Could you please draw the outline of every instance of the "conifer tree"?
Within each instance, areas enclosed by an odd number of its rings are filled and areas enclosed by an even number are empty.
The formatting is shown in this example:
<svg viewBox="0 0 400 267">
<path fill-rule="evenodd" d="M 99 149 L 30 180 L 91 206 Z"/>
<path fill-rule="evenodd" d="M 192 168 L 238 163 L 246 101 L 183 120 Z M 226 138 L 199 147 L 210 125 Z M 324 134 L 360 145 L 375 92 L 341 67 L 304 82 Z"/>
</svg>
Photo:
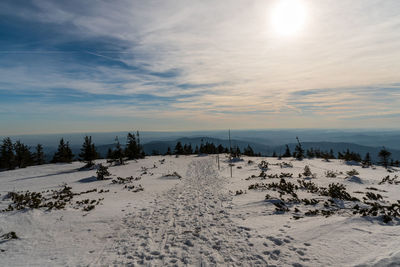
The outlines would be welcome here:
<svg viewBox="0 0 400 267">
<path fill-rule="evenodd" d="M 185 155 L 189 155 L 193 154 L 193 150 L 191 144 L 187 145 L 186 143 L 184 146 L 184 153 Z"/>
<path fill-rule="evenodd" d="M 206 144 L 200 147 L 200 151 L 201 153 L 210 154 L 216 154 L 218 151 L 217 147 L 212 143 L 206 142 Z"/>
<path fill-rule="evenodd" d="M 241 152 L 239 147 L 237 146 L 235 146 L 232 150 L 231 157 L 234 158 L 240 158 Z"/>
<path fill-rule="evenodd" d="M 128 133 L 127 140 L 127 142 L 125 150 L 125 155 L 128 159 L 129 160 L 137 159 L 140 157 L 139 154 L 140 153 L 137 141 L 136 140 L 135 134 Z"/>
<path fill-rule="evenodd" d="M 329 157 L 331 159 L 335 159 L 334 153 L 332 148 L 331 150 L 330 148 Z"/>
<path fill-rule="evenodd" d="M 66 142 L 65 153 L 65 162 L 70 163 L 73 161 L 74 155 L 75 154 L 73 154 L 68 141 Z"/>
<path fill-rule="evenodd" d="M 41 165 L 45 163 L 44 153 L 43 150 L 43 146 L 40 144 L 39 143 L 36 147 L 36 150 L 34 154 L 33 155 L 34 160 L 34 164 L 39 165 Z"/>
<path fill-rule="evenodd" d="M 59 143 L 57 153 L 56 151 L 51 162 L 54 163 L 62 162 L 62 158 L 65 150 L 65 143 L 63 138 L 62 137 Z"/>
<path fill-rule="evenodd" d="M 90 167 L 94 165 L 93 161 L 97 158 L 98 154 L 97 154 L 95 146 L 92 142 L 92 137 L 90 136 L 85 136 L 83 146 L 82 144 L 81 152 L 79 155 L 79 156 L 86 164 L 85 168 L 86 167 Z"/>
<path fill-rule="evenodd" d="M 304 149 L 303 149 L 298 137 L 296 137 L 298 143 L 295 148 L 295 153 L 294 157 L 295 156 L 297 160 L 302 160 L 304 157 Z"/>
<path fill-rule="evenodd" d="M 204 144 L 202 143 L 201 142 L 199 150 L 200 154 L 202 154 L 207 153 L 205 151 L 206 149 Z"/>
<path fill-rule="evenodd" d="M 113 152 L 111 148 L 108 148 L 106 156 L 106 159 L 113 159 Z"/>
<path fill-rule="evenodd" d="M 112 154 L 112 158 L 113 160 L 118 162 L 121 165 L 125 164 L 124 163 L 124 153 L 121 146 L 117 135 L 115 139 L 116 144 L 115 145 L 115 149 Z"/>
<path fill-rule="evenodd" d="M 251 156 L 249 157 L 255 156 L 255 155 L 254 151 L 250 145 L 248 145 L 247 148 L 244 148 L 243 154 L 247 156 Z"/>
<path fill-rule="evenodd" d="M 28 146 L 25 145 L 18 140 L 14 145 L 15 155 L 15 162 L 16 166 L 20 168 L 24 168 L 33 164 L 33 158 Z"/>
<path fill-rule="evenodd" d="M 380 163 L 386 168 L 388 167 L 389 163 L 389 159 L 391 155 L 391 151 L 390 153 L 384 146 L 383 148 L 379 153 L 378 155 L 380 159 Z"/>
<path fill-rule="evenodd" d="M 8 137 L 3 139 L 3 142 L 0 148 L 0 157 L 1 159 L 0 164 L 0 168 L 2 168 L 10 170 L 15 168 L 15 159 L 14 148 L 11 139 Z"/>
<path fill-rule="evenodd" d="M 309 149 L 307 149 L 306 154 L 308 158 L 314 158 L 315 157 L 315 153 L 313 148 L 312 147 Z"/>
<path fill-rule="evenodd" d="M 61 138 L 58 148 L 57 152 L 54 155 L 52 161 L 54 163 L 71 163 L 73 159 L 74 156 L 69 146 L 69 142 L 65 142 L 63 138 Z"/>
<path fill-rule="evenodd" d="M 183 155 L 184 153 L 183 147 L 180 141 L 178 141 L 176 145 L 174 150 L 174 154 L 179 155 Z"/>
<path fill-rule="evenodd" d="M 362 163 L 363 163 L 364 166 L 370 166 L 372 165 L 371 161 L 370 154 L 371 153 L 367 152 L 364 159 Z"/>
<path fill-rule="evenodd" d="M 282 157 L 291 157 L 292 156 L 288 145 L 286 143 L 286 148 L 285 152 Z"/>
<path fill-rule="evenodd" d="M 145 158 L 145 153 L 141 144 L 140 139 L 139 132 L 138 130 L 136 134 L 137 138 L 137 144 L 140 156 L 139 158 Z"/>
<path fill-rule="evenodd" d="M 139 132 L 137 131 L 136 135 L 135 137 L 135 133 L 128 133 L 127 137 L 127 141 L 125 149 L 125 155 L 128 159 L 129 160 L 144 158 L 145 156 L 145 154 L 141 145 L 140 142 Z"/>
<path fill-rule="evenodd" d="M 169 146 L 167 149 L 166 155 L 172 155 L 171 149 Z"/>
</svg>

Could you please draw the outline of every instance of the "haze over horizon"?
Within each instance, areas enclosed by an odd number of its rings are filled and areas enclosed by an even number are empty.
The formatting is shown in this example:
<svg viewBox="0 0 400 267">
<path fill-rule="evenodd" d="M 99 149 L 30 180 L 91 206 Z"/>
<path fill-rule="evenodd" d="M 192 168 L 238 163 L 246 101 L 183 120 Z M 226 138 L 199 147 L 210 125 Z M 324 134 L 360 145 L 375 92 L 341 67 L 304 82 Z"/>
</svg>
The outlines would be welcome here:
<svg viewBox="0 0 400 267">
<path fill-rule="evenodd" d="M 34 0 L 21 1 L 3 0 L 0 4 L 0 136 L 25 134 L 124 131 L 128 129 L 150 131 L 181 131 L 239 129 L 323 128 L 330 129 L 397 129 L 400 116 L 400 51 L 400 0 L 323 0 L 319 1 L 287 0 L 191 1 L 190 5 L 185 1 L 98 1 L 94 2 Z"/>
</svg>

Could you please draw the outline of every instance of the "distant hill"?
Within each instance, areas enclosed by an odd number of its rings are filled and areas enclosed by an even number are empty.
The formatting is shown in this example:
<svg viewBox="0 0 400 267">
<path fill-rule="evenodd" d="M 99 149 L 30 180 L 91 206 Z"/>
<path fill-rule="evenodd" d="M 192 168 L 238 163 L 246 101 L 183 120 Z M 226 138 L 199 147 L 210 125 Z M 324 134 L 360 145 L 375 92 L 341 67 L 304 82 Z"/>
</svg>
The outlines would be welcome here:
<svg viewBox="0 0 400 267">
<path fill-rule="evenodd" d="M 153 141 L 143 144 L 143 149 L 147 155 L 151 155 L 155 151 L 161 154 L 165 154 L 169 146 L 173 152 L 177 142 L 179 141 L 183 144 L 191 144 L 193 149 L 197 146 L 199 146 L 208 142 L 213 143 L 217 146 L 220 144 L 225 147 L 229 147 L 229 140 L 210 137 L 187 137 L 183 138 L 179 138 L 175 140 Z M 314 148 L 323 151 L 333 150 L 336 157 L 338 152 L 349 150 L 360 154 L 362 159 L 368 151 L 369 152 L 373 161 L 378 162 L 378 154 L 382 147 L 378 147 L 368 146 L 345 142 L 302 142 L 303 147 L 306 149 Z M 242 150 L 249 145 L 253 148 L 254 152 L 259 153 L 263 155 L 270 156 L 275 152 L 279 155 L 284 153 L 285 149 L 285 145 L 269 145 L 262 141 L 258 140 L 252 142 L 248 141 L 233 139 L 231 142 L 233 147 L 237 146 Z M 114 148 L 115 144 L 106 144 L 102 145 L 96 146 L 97 150 L 101 157 L 105 157 L 109 148 Z M 392 154 L 392 158 L 395 160 L 400 159 L 400 150 L 392 149 L 388 146 L 387 148 Z M 56 149 L 57 148 L 47 148 L 45 151 L 46 155 L 46 159 L 50 160 Z M 73 153 L 77 156 L 80 152 L 80 146 L 71 146 Z M 289 148 L 293 154 L 296 143 L 289 143 Z M 123 148 L 124 144 L 121 143 Z"/>
<path fill-rule="evenodd" d="M 378 154 L 382 147 L 365 146 L 352 143 L 336 142 L 302 142 L 303 147 L 306 149 L 314 148 L 323 151 L 328 151 L 332 149 L 336 157 L 338 152 L 343 152 L 349 149 L 349 150 L 360 154 L 362 159 L 368 151 L 369 152 L 373 161 L 378 161 Z M 155 141 L 143 144 L 146 154 L 150 154 L 154 151 L 164 154 L 170 146 L 172 151 L 179 140 L 183 144 L 191 144 L 193 148 L 197 145 L 198 147 L 202 143 L 210 142 L 216 145 L 220 144 L 225 147 L 229 147 L 229 141 L 230 140 L 206 137 L 198 137 L 194 138 L 180 138 L 174 141 Z M 285 145 L 270 146 L 262 143 L 254 142 L 249 142 L 241 140 L 234 140 L 232 142 L 232 146 L 237 146 L 242 150 L 249 145 L 252 147 L 255 152 L 270 156 L 272 155 L 274 151 L 279 155 L 284 153 L 285 149 Z M 400 150 L 397 150 L 388 148 L 391 153 L 393 159 L 400 159 Z M 293 153 L 296 143 L 290 143 L 289 146 Z"/>
</svg>

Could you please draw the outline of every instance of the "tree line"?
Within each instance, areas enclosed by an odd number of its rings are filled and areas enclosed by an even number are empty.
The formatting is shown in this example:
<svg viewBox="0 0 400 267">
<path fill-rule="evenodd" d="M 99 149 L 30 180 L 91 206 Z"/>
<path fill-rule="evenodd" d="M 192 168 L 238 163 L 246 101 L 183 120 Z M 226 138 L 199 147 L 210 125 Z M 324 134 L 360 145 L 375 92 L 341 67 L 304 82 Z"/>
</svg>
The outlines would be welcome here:
<svg viewBox="0 0 400 267">
<path fill-rule="evenodd" d="M 28 166 L 45 164 L 45 160 L 43 151 L 43 147 L 40 143 L 35 147 L 35 151 L 31 153 L 30 147 L 29 147 L 18 140 L 14 144 L 9 137 L 4 138 L 0 147 L 0 169 L 12 170 L 16 168 L 24 168 Z"/>
<path fill-rule="evenodd" d="M 34 152 L 31 152 L 32 148 L 24 144 L 19 140 L 13 143 L 10 137 L 3 138 L 0 148 L 0 169 L 5 170 L 12 170 L 18 168 L 24 168 L 29 166 L 40 165 L 47 163 L 49 163 L 45 158 L 43 147 L 40 143 L 34 148 Z M 71 150 L 69 142 L 64 140 L 64 138 L 60 139 L 57 150 L 50 161 L 50 163 L 70 163 L 75 160 L 79 160 L 86 163 L 85 167 L 90 167 L 94 165 L 94 161 L 100 157 L 92 140 L 92 136 L 85 136 L 79 155 L 75 156 Z M 116 136 L 116 142 L 113 149 L 110 148 L 106 157 L 110 161 L 122 164 L 124 160 L 130 160 L 144 158 L 145 154 L 140 143 L 139 132 L 135 133 L 128 133 L 127 138 L 127 142 L 125 147 L 123 150 Z"/>
<path fill-rule="evenodd" d="M 372 166 L 372 161 L 371 156 L 368 151 L 365 155 L 363 159 L 360 154 L 352 151 L 348 149 L 345 151 L 336 153 L 338 154 L 335 157 L 333 150 L 327 151 L 322 151 L 318 149 L 310 148 L 305 151 L 304 150 L 298 138 L 297 139 L 298 143 L 295 148 L 295 150 L 292 154 L 288 145 L 286 146 L 284 154 L 277 156 L 276 152 L 273 152 L 273 157 L 283 158 L 292 157 L 296 158 L 299 160 L 306 158 L 312 159 L 313 158 L 321 158 L 326 160 L 333 159 L 339 159 L 348 162 L 354 161 L 360 163 L 364 166 Z M 386 168 L 390 166 L 400 166 L 400 161 L 391 158 L 391 152 L 384 147 L 383 147 L 378 154 L 379 161 L 378 164 L 380 164 Z"/>
<path fill-rule="evenodd" d="M 19 141 L 14 142 L 8 137 L 3 139 L 0 149 L 0 169 L 9 170 L 47 163 L 45 157 L 43 150 L 43 146 L 39 143 L 36 147 L 32 148 Z M 277 155 L 275 151 L 271 156 L 280 158 L 293 157 L 299 160 L 306 158 L 340 159 L 342 160 L 359 162 L 366 166 L 372 165 L 370 153 L 366 153 L 365 157 L 361 158 L 360 154 L 347 150 L 343 152 L 338 152 L 335 157 L 333 150 L 327 151 L 312 148 L 305 150 L 299 140 L 296 136 L 297 143 L 293 154 L 287 144 L 283 155 Z M 242 150 L 237 146 L 231 148 L 225 147 L 221 144 L 217 145 L 211 142 L 207 142 L 193 148 L 191 144 L 183 144 L 178 140 L 173 150 L 169 146 L 165 155 L 215 154 L 230 153 L 232 157 L 238 158 L 242 155 L 249 156 L 261 156 L 260 152 L 256 154 L 250 144 Z M 77 159 L 86 163 L 85 167 L 90 167 L 94 165 L 94 161 L 100 157 L 92 140 L 92 136 L 85 136 L 79 155 L 75 156 L 71 150 L 69 142 L 61 138 L 58 147 L 51 160 L 50 163 L 69 163 Z M 139 132 L 134 133 L 128 133 L 125 148 L 120 143 L 118 137 L 115 138 L 114 147 L 108 149 L 106 158 L 109 163 L 122 164 L 127 160 L 141 159 L 145 157 L 145 153 L 141 144 Z M 391 153 L 385 147 L 377 154 L 380 160 L 378 163 L 387 168 L 389 166 L 400 166 L 399 160 L 394 161 L 391 157 Z M 160 153 L 153 151 L 152 155 L 159 155 Z"/>
<path fill-rule="evenodd" d="M 232 157 L 240 157 L 241 155 L 250 156 L 261 156 L 261 153 L 255 153 L 252 147 L 249 145 L 243 149 L 243 153 L 238 146 L 234 146 L 232 149 L 225 147 L 221 144 L 217 145 L 211 142 L 206 142 L 205 144 L 201 143 L 200 146 L 197 145 L 193 148 L 191 144 L 187 144 L 181 145 L 183 144 L 178 140 L 173 150 L 169 146 L 165 155 L 182 155 L 205 154 L 221 154 L 225 153 L 228 154 L 230 153 Z M 153 151 L 153 155 L 160 155 L 155 151 Z"/>
</svg>

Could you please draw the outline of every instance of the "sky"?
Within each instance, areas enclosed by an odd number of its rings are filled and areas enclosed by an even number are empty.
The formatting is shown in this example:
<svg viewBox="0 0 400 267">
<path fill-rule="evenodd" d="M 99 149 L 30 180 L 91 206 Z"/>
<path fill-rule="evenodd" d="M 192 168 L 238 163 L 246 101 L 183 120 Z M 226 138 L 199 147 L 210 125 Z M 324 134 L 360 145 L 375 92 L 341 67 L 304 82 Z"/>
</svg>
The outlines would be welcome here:
<svg viewBox="0 0 400 267">
<path fill-rule="evenodd" d="M 292 0 L 302 8 L 302 20 L 292 22 L 290 34 L 281 29 L 290 18 L 297 14 L 298 7 L 276 25 L 279 7 L 291 0 L 204 0 L 200 1 L 172 0 L 99 0 L 95 1 L 1 0 L 0 5 L 0 135 L 77 132 L 115 131 L 124 130 L 167 131 L 233 129 L 318 128 L 399 128 L 400 112 L 400 0 Z"/>
</svg>

